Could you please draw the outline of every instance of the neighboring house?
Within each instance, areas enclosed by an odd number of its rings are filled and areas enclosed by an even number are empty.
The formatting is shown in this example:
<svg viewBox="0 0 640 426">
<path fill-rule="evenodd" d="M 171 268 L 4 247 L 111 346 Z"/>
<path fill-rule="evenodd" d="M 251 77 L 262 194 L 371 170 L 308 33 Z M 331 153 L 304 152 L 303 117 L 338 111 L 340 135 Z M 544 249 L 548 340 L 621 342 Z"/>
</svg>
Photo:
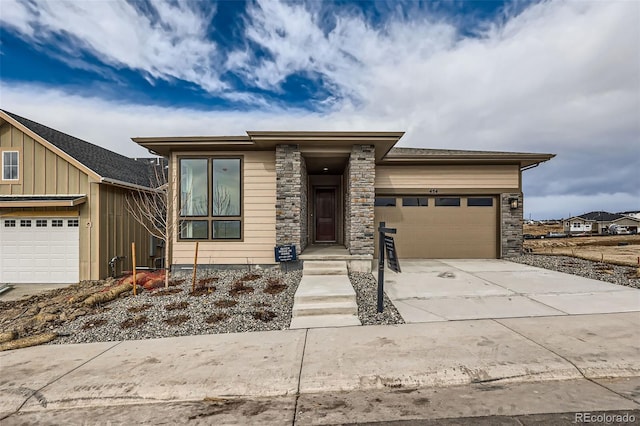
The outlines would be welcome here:
<svg viewBox="0 0 640 426">
<path fill-rule="evenodd" d="M 601 234 L 607 234 L 609 225 L 616 224 L 620 226 L 627 226 L 633 232 L 637 232 L 638 226 L 640 220 L 627 216 L 621 214 L 605 212 L 605 211 L 593 211 L 576 217 L 592 223 L 592 233 Z"/>
<path fill-rule="evenodd" d="M 109 260 L 115 256 L 127 256 L 125 265 L 131 265 L 131 242 L 135 242 L 138 265 L 149 266 L 152 257 L 149 234 L 126 212 L 124 198 L 130 191 L 149 187 L 149 162 L 139 162 L 6 111 L 0 110 L 0 152 L 2 172 L 0 183 L 0 283 L 74 283 L 80 280 L 105 278 L 109 273 Z"/>
<path fill-rule="evenodd" d="M 565 234 L 580 233 L 592 233 L 593 231 L 594 220 L 590 220 L 579 216 L 575 216 L 565 220 L 563 224 L 563 229 Z"/>
<path fill-rule="evenodd" d="M 632 233 L 637 234 L 640 226 L 640 218 L 637 218 L 629 216 L 624 216 L 612 221 L 610 224 L 625 227 Z"/>
<path fill-rule="evenodd" d="M 180 137 L 132 138 L 140 145 L 169 159 L 172 191 L 180 191 L 179 202 L 171 211 L 182 222 L 172 244 L 171 263 L 175 268 L 192 264 L 195 242 L 200 241 L 198 258 L 205 264 L 274 264 L 274 245 L 295 244 L 299 254 L 311 245 L 336 245 L 345 247 L 350 258 L 349 266 L 361 270 L 370 270 L 376 248 L 378 223 L 384 221 L 387 226 L 397 228 L 395 242 L 399 258 L 499 258 L 521 254 L 522 243 L 523 201 L 521 172 L 553 158 L 553 154 L 399 148 L 394 148 L 403 132 L 250 132 L 246 136 Z"/>
</svg>

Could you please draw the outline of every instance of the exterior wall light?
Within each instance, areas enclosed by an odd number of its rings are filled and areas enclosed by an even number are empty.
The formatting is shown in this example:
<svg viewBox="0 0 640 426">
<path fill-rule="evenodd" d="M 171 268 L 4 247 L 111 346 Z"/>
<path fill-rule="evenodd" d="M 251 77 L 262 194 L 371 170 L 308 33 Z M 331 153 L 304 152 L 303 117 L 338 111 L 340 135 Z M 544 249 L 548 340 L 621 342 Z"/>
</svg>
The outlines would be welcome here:
<svg viewBox="0 0 640 426">
<path fill-rule="evenodd" d="M 518 209 L 519 204 L 518 199 L 519 198 L 509 198 L 509 204 L 511 209 L 513 210 Z"/>
</svg>

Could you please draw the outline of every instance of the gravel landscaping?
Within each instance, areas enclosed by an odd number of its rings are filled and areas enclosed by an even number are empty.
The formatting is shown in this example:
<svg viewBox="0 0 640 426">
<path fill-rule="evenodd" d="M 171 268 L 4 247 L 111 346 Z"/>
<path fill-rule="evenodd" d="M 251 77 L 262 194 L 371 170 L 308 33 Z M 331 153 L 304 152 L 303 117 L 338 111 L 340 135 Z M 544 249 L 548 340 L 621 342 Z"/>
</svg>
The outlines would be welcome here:
<svg viewBox="0 0 640 426">
<path fill-rule="evenodd" d="M 179 336 L 289 329 L 294 296 L 302 277 L 302 271 L 298 269 L 284 273 L 277 269 L 259 271 L 248 271 L 228 270 L 199 273 L 197 281 L 202 285 L 196 292 L 192 292 L 190 272 L 172 274 L 172 284 L 168 289 L 162 288 L 151 291 L 140 289 L 137 296 L 133 296 L 130 292 L 117 299 L 102 306 L 93 313 L 66 322 L 50 330 L 60 336 L 49 344 L 83 343 L 157 338 Z M 377 285 L 371 274 L 355 273 L 349 276 L 357 295 L 358 315 L 363 325 L 390 324 L 403 324 L 403 319 L 385 294 L 384 313 L 376 313 Z"/>
<path fill-rule="evenodd" d="M 615 265 L 571 257 L 565 256 L 554 256 L 534 254 L 529 254 L 518 257 L 510 258 L 508 260 L 519 263 L 542 268 L 608 282 L 634 288 L 640 288 L 640 279 L 637 274 L 637 268 Z"/>
<path fill-rule="evenodd" d="M 80 343 L 144 339 L 178 336 L 287 329 L 290 324 L 294 295 L 302 276 L 301 269 L 284 273 L 276 269 L 258 271 L 225 270 L 198 274 L 198 279 L 203 285 L 192 294 L 190 273 L 173 274 L 172 279 L 176 284 L 167 289 L 162 288 L 152 291 L 141 290 L 136 297 L 130 294 L 106 304 L 99 313 L 80 317 L 52 330 L 60 336 L 50 344 Z"/>
</svg>

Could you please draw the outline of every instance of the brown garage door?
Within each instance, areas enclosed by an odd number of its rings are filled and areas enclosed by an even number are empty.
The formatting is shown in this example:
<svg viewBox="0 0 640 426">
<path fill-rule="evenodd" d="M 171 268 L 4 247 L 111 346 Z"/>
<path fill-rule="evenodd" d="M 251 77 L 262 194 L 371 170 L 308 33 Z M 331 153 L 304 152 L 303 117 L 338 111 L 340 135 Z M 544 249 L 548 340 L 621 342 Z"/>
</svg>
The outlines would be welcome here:
<svg viewBox="0 0 640 426">
<path fill-rule="evenodd" d="M 375 216 L 376 228 L 380 221 L 385 221 L 387 226 L 397 228 L 395 242 L 399 258 L 438 258 L 442 259 L 465 258 L 498 258 L 498 207 L 497 196 L 445 196 L 441 197 L 411 196 L 404 197 L 392 196 L 376 196 Z"/>
</svg>

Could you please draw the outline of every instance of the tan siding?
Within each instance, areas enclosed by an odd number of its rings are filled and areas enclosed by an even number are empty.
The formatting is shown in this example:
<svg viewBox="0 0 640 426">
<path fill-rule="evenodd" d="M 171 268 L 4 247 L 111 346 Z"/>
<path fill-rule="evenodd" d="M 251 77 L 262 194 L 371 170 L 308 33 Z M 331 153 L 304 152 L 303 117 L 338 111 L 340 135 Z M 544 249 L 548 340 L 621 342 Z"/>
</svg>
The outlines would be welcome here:
<svg viewBox="0 0 640 426">
<path fill-rule="evenodd" d="M 0 148 L 14 147 L 22 151 L 21 173 L 22 185 L 0 183 L 1 193 L 19 195 L 44 195 L 87 194 L 88 188 L 88 175 L 83 172 L 41 144 L 8 123 L 6 123 L 0 127 Z M 11 187 L 10 192 L 7 191 L 7 187 Z"/>
<path fill-rule="evenodd" d="M 375 187 L 387 189 L 426 189 L 471 188 L 512 188 L 517 189 L 519 184 L 519 166 L 515 165 L 460 165 L 404 166 L 380 166 L 376 167 Z"/>
<path fill-rule="evenodd" d="M 243 241 L 223 242 L 225 241 L 199 242 L 199 264 L 244 264 L 248 261 L 253 264 L 265 264 L 274 263 L 273 249 L 276 237 L 275 224 L 276 180 L 274 152 L 220 152 L 215 155 L 238 155 L 243 157 Z M 195 242 L 174 240 L 172 264 L 193 264 Z M 182 154 L 178 153 L 173 156 L 173 170 L 177 171 L 177 157 Z"/>
</svg>

